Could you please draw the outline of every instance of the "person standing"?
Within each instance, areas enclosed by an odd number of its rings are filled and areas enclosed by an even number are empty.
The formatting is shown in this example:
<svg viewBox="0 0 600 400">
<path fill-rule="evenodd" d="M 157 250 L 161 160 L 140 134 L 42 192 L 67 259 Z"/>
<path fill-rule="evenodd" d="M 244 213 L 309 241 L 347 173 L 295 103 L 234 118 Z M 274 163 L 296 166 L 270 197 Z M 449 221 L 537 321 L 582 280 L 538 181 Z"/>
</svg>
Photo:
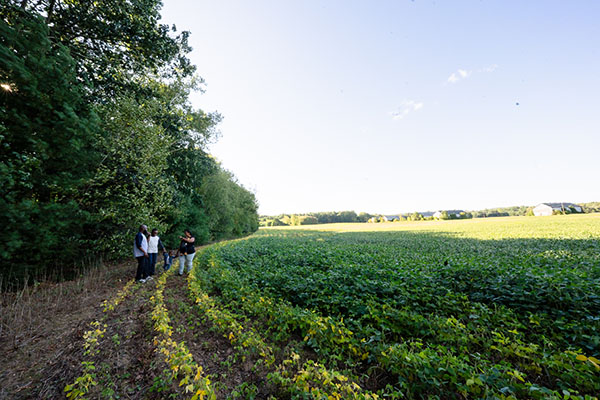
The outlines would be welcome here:
<svg viewBox="0 0 600 400">
<path fill-rule="evenodd" d="M 166 252 L 166 248 L 161 241 L 158 235 L 158 229 L 154 228 L 151 232 L 151 234 L 148 240 L 148 272 L 149 276 L 153 276 L 155 273 L 155 269 L 157 258 L 159 248 L 162 248 L 163 252 Z"/>
<path fill-rule="evenodd" d="M 134 239 L 133 253 L 138 263 L 135 279 L 139 282 L 144 283 L 148 277 L 147 265 L 148 253 L 148 242 L 146 236 L 147 229 L 146 225 L 142 224 L 139 228 L 139 230 Z"/>
<path fill-rule="evenodd" d="M 188 268 L 186 268 L 186 272 L 190 272 L 192 268 L 193 259 L 195 255 L 195 246 L 194 248 L 195 239 L 191 233 L 187 228 L 184 232 L 184 236 L 180 236 L 181 240 L 178 253 L 179 253 L 179 276 L 183 275 L 184 265 Z"/>
</svg>

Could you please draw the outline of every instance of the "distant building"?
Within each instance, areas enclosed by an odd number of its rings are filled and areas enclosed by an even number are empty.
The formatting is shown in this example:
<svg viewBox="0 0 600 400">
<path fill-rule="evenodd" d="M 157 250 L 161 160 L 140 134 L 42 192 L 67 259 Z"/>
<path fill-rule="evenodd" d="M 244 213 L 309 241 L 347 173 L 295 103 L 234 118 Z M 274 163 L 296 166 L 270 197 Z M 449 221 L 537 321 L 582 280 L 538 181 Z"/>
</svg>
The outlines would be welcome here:
<svg viewBox="0 0 600 400">
<path fill-rule="evenodd" d="M 382 219 L 387 222 L 398 221 L 400 220 L 400 217 L 397 215 L 387 215 L 382 216 Z"/>
<path fill-rule="evenodd" d="M 533 208 L 533 212 L 535 216 L 545 216 L 552 215 L 556 212 L 557 213 L 583 213 L 581 206 L 572 203 L 564 202 L 562 203 L 542 203 Z"/>
<path fill-rule="evenodd" d="M 420 214 L 425 218 L 432 217 L 434 217 L 435 212 L 429 211 L 425 212 L 417 212 Z"/>
<path fill-rule="evenodd" d="M 460 218 L 462 213 L 466 212 L 463 210 L 440 210 L 435 212 L 432 216 L 437 219 L 440 219 L 444 211 L 447 213 L 450 218 Z"/>
</svg>

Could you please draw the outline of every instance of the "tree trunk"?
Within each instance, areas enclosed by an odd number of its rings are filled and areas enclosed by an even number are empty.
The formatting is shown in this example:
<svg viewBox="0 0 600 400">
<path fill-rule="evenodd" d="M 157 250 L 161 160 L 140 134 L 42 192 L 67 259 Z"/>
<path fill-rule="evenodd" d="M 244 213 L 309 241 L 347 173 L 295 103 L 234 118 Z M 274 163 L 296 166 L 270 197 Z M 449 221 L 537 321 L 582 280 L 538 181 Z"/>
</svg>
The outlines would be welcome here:
<svg viewBox="0 0 600 400">
<path fill-rule="evenodd" d="M 48 7 L 47 16 L 47 24 L 49 24 L 54 10 L 56 0 L 50 0 Z"/>
</svg>

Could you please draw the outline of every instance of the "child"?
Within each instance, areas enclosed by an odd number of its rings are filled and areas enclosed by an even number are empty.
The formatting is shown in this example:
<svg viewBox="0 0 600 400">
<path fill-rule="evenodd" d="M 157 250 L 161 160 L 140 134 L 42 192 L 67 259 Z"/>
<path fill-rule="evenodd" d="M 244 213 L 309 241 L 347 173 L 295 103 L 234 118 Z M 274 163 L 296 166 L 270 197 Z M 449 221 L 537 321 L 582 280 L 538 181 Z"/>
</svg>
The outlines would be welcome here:
<svg viewBox="0 0 600 400">
<path fill-rule="evenodd" d="M 165 248 L 165 250 L 163 253 L 164 261 L 164 265 L 163 267 L 164 271 L 168 271 L 170 268 L 175 257 L 174 251 L 173 250 L 169 250 L 168 253 Z"/>
<path fill-rule="evenodd" d="M 148 240 L 148 257 L 149 255 L 148 261 L 150 280 L 155 273 L 155 268 L 157 261 L 159 249 L 166 251 L 166 249 L 159 236 L 158 235 L 158 229 L 154 228 L 151 232 L 151 235 Z"/>
</svg>

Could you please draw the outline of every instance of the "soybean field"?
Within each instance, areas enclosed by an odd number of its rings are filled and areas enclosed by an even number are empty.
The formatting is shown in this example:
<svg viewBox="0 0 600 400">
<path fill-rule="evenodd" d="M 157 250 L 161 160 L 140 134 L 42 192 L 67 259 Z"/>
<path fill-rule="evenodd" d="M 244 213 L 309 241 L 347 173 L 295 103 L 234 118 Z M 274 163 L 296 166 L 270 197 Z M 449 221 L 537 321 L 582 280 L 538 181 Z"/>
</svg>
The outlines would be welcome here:
<svg viewBox="0 0 600 400">
<path fill-rule="evenodd" d="M 595 398 L 600 389 L 600 215 L 540 217 L 526 217 L 422 223 L 356 224 L 311 227 L 314 229 L 264 229 L 249 239 L 214 245 L 201 252 L 189 289 L 210 299 L 246 329 L 256 332 L 268 350 L 265 358 L 283 359 L 268 377 L 286 387 L 291 398 L 305 398 L 308 393 L 317 398 L 469 398 L 551 398 L 562 399 Z"/>
</svg>

